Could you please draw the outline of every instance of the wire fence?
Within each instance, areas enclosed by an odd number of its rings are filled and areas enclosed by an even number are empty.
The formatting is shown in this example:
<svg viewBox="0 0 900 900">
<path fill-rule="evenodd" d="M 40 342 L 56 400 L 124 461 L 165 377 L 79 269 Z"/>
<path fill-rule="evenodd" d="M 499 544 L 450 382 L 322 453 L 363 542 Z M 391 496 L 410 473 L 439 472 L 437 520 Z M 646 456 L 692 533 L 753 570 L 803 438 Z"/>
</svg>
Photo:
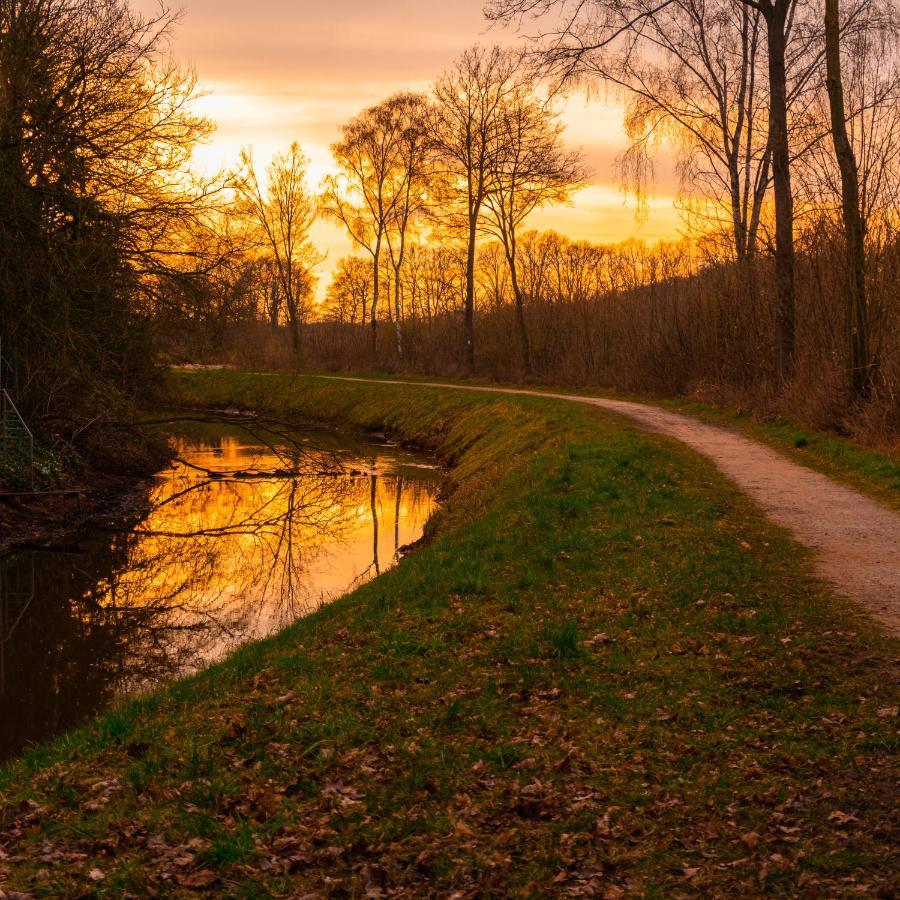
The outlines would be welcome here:
<svg viewBox="0 0 900 900">
<path fill-rule="evenodd" d="M 13 396 L 17 388 L 17 379 L 15 370 L 3 355 L 2 339 L 0 339 L 0 464 L 7 471 L 18 473 L 25 471 L 32 491 L 34 487 L 34 435 L 16 405 Z"/>
</svg>

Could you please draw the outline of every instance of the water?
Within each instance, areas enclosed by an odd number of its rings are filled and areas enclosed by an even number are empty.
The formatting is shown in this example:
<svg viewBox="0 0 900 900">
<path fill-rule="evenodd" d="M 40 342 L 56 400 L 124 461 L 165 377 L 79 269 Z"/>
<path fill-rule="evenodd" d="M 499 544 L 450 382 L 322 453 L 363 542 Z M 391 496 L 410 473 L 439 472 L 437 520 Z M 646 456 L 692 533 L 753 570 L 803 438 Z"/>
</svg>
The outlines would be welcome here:
<svg viewBox="0 0 900 900">
<path fill-rule="evenodd" d="M 211 424 L 181 424 L 171 436 L 178 460 L 156 478 L 140 511 L 123 520 L 81 530 L 59 547 L 19 552 L 0 560 L 0 761 L 77 725 L 121 698 L 135 695 L 219 659 L 247 640 L 266 636 L 396 564 L 404 547 L 418 540 L 435 505 L 440 473 L 425 458 L 384 443 L 363 442 L 319 428 L 286 434 L 277 426 L 254 424 L 249 428 L 219 421 Z"/>
</svg>

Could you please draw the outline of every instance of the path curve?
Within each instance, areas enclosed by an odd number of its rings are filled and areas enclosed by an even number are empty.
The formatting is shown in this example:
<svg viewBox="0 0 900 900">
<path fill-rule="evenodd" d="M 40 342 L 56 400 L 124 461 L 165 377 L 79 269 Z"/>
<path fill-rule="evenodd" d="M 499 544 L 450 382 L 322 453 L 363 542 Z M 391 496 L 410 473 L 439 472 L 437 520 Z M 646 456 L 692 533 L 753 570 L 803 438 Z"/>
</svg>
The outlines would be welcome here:
<svg viewBox="0 0 900 900">
<path fill-rule="evenodd" d="M 723 427 L 647 404 L 602 398 L 519 389 L 438 383 L 327 376 L 337 380 L 532 396 L 578 402 L 606 409 L 629 417 L 648 430 L 671 436 L 711 459 L 722 472 L 758 503 L 773 521 L 789 530 L 795 539 L 812 550 L 817 574 L 832 584 L 839 593 L 863 605 L 889 632 L 900 636 L 900 514 L 850 488 L 838 484 L 826 476 L 790 460 L 765 445 Z"/>
</svg>

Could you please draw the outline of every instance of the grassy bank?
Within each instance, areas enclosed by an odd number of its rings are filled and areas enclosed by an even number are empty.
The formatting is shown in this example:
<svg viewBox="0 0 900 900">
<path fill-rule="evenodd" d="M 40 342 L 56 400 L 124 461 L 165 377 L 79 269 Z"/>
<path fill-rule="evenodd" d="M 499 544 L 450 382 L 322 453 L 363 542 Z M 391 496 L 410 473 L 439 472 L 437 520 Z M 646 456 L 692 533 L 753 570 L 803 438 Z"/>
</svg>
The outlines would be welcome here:
<svg viewBox="0 0 900 900">
<path fill-rule="evenodd" d="M 228 373 L 178 375 L 180 396 L 195 403 L 263 408 L 280 416 L 311 415 L 379 429 L 434 447 L 451 467 L 451 494 L 431 543 L 389 573 L 270 640 L 247 647 L 221 665 L 122 709 L 0 773 L 0 888 L 49 895 L 213 892 L 219 896 L 408 894 L 671 896 L 679 892 L 727 895 L 888 893 L 897 869 L 891 821 L 896 781 L 896 693 L 890 686 L 894 645 L 808 575 L 807 559 L 702 459 L 661 437 L 643 435 L 594 409 L 537 398 L 504 398 L 429 389 Z"/>
<path fill-rule="evenodd" d="M 552 385 L 527 385 L 528 389 L 547 393 L 568 393 L 649 403 L 739 430 L 748 436 L 767 444 L 797 462 L 820 472 L 900 511 L 900 451 L 890 452 L 872 447 L 830 431 L 823 431 L 773 416 L 763 416 L 747 410 L 678 398 L 662 398 Z M 409 382 L 442 381 L 450 384 L 520 388 L 519 384 L 499 384 L 486 380 L 459 380 L 422 376 L 397 376 Z M 356 373 L 352 376 L 374 381 L 389 380 L 396 376 Z"/>
</svg>

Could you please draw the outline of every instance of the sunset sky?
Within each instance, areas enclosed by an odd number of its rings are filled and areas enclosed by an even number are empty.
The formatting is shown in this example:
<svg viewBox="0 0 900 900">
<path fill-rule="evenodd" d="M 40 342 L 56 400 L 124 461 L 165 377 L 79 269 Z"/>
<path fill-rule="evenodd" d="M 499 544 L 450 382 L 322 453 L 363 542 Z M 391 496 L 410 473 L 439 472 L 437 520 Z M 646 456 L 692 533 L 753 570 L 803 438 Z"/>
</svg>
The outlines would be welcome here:
<svg viewBox="0 0 900 900">
<path fill-rule="evenodd" d="M 282 0 L 185 0 L 173 50 L 178 59 L 195 67 L 207 94 L 197 108 L 218 124 L 215 140 L 198 151 L 197 160 L 206 168 L 235 164 L 241 147 L 251 147 L 261 166 L 296 139 L 311 159 L 311 179 L 316 185 L 330 165 L 329 145 L 338 138 L 341 124 L 360 110 L 401 89 L 424 90 L 470 44 L 516 39 L 488 26 L 482 15 L 483 0 L 456 0 L 442 4 L 412 0 L 347 0 L 286 2 Z M 593 183 L 580 193 L 573 206 L 537 212 L 530 224 L 540 228 L 554 228 L 572 237 L 611 242 L 635 236 L 650 240 L 676 235 L 678 227 L 670 167 L 662 164 L 648 219 L 641 226 L 636 222 L 633 202 L 626 203 L 615 179 L 614 162 L 623 145 L 620 107 L 613 101 L 579 96 L 569 98 L 565 111 L 568 142 L 583 149 L 593 174 Z M 348 239 L 336 226 L 322 221 L 315 226 L 315 242 L 329 256 L 319 269 L 320 287 L 327 282 L 336 260 L 351 249 Z M 153 11 L 155 0 L 137 0 L 138 9 Z"/>
</svg>

